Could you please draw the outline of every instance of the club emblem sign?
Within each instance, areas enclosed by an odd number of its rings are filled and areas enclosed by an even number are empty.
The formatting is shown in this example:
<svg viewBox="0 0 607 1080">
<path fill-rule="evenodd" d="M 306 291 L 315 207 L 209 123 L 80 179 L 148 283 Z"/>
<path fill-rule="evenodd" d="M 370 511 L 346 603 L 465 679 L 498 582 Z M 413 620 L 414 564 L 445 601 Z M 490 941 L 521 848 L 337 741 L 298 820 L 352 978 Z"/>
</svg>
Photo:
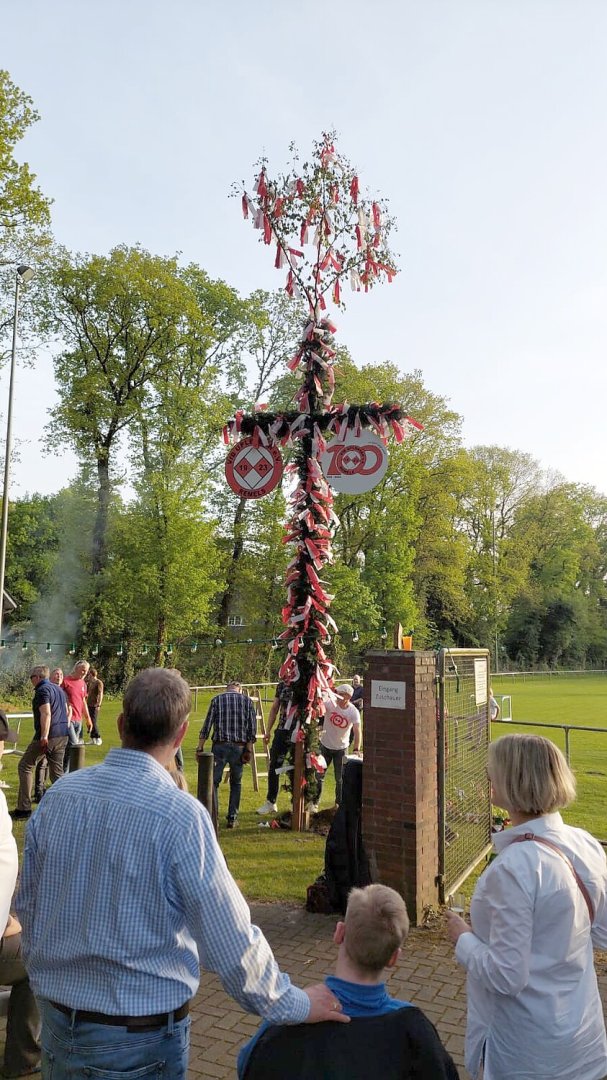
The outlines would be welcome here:
<svg viewBox="0 0 607 1080">
<path fill-rule="evenodd" d="M 270 493 L 279 483 L 283 473 L 283 463 L 279 450 L 273 445 L 264 446 L 260 443 L 255 445 L 252 436 L 240 440 L 230 451 L 226 459 L 225 468 L 226 478 L 231 489 L 241 498 L 258 499 Z"/>
<path fill-rule="evenodd" d="M 371 490 L 384 478 L 388 465 L 388 454 L 380 438 L 370 431 L 364 431 L 357 435 L 350 428 L 342 439 L 338 436 L 329 443 L 321 456 L 321 464 L 325 477 L 332 488 L 339 492 L 350 494 L 361 494 Z"/>
</svg>

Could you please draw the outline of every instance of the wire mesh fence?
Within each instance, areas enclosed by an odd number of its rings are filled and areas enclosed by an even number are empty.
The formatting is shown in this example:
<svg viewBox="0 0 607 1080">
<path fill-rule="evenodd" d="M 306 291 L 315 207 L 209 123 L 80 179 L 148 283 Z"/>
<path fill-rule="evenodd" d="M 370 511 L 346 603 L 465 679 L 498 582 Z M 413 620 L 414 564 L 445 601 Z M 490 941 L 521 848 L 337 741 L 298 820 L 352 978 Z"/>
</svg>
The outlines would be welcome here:
<svg viewBox="0 0 607 1080">
<path fill-rule="evenodd" d="M 491 838 L 491 814 L 490 787 L 486 771 L 488 746 L 490 737 L 488 680 L 489 676 L 489 653 L 484 650 L 443 649 L 438 655 L 439 673 L 439 866 L 440 898 L 443 902 L 478 862 L 488 848 Z"/>
</svg>

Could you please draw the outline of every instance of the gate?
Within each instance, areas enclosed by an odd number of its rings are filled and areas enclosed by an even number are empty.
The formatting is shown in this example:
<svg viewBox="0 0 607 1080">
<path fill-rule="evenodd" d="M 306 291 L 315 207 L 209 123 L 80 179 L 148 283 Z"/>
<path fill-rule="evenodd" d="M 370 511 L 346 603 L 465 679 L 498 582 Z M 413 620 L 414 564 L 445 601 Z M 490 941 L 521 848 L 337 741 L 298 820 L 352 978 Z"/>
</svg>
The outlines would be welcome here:
<svg viewBox="0 0 607 1080">
<path fill-rule="evenodd" d="M 490 736 L 489 709 L 489 651 L 477 649 L 441 649 L 438 655 L 439 694 L 438 699 L 439 898 L 442 903 L 455 891 L 489 849 L 491 842 L 491 813 L 490 786 L 486 772 L 488 747 Z"/>
</svg>

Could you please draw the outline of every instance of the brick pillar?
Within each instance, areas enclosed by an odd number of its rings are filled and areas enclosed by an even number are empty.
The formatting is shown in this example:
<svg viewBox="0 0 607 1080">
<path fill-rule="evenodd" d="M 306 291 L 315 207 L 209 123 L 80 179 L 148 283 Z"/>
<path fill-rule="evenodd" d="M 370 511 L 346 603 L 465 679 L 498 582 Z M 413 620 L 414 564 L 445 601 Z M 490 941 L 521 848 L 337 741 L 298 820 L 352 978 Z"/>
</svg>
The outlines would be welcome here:
<svg viewBox="0 0 607 1080">
<path fill-rule="evenodd" d="M 362 821 L 364 845 L 371 864 L 373 879 L 396 889 L 405 898 L 412 924 L 420 925 L 425 906 L 437 904 L 438 840 L 437 730 L 435 688 L 435 656 L 433 652 L 372 651 L 367 654 L 368 666 L 364 684 L 364 755 Z M 401 705 L 404 684 L 405 705 Z"/>
</svg>

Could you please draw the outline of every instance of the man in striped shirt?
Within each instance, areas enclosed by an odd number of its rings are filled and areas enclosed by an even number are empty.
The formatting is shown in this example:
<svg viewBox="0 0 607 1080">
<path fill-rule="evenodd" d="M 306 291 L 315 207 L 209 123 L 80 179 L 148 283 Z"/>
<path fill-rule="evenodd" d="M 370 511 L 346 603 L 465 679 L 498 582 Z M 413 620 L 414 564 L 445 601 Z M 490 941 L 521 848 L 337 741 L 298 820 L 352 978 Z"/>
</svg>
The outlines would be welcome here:
<svg viewBox="0 0 607 1080">
<path fill-rule="evenodd" d="M 243 768 L 244 764 L 251 760 L 256 736 L 256 710 L 250 698 L 242 694 L 242 687 L 239 682 L 233 681 L 227 684 L 226 690 L 212 699 L 200 736 L 196 754 L 200 755 L 204 750 L 204 743 L 212 731 L 212 750 L 214 758 L 214 785 L 217 804 L 219 788 L 226 765 L 230 768 L 230 792 L 227 816 L 227 828 L 234 829 L 240 804 Z"/>
<path fill-rule="evenodd" d="M 248 1010 L 278 1024 L 346 1019 L 336 998 L 324 985 L 299 991 L 278 968 L 266 939 L 251 923 L 249 909 L 226 866 L 208 812 L 192 797 L 176 787 L 167 769 L 187 730 L 191 701 L 188 685 L 172 670 L 150 668 L 139 673 L 127 687 L 118 726 L 123 747 L 111 750 L 102 764 L 79 771 L 51 787 L 28 824 L 17 910 L 23 929 L 23 957 L 42 1015 L 42 1071 L 57 1080 L 87 1075 L 151 1075 L 152 1069 L 172 1080 L 186 1080 L 189 1049 L 188 1002 L 198 989 L 201 967 L 218 974 L 226 991 Z"/>
</svg>

